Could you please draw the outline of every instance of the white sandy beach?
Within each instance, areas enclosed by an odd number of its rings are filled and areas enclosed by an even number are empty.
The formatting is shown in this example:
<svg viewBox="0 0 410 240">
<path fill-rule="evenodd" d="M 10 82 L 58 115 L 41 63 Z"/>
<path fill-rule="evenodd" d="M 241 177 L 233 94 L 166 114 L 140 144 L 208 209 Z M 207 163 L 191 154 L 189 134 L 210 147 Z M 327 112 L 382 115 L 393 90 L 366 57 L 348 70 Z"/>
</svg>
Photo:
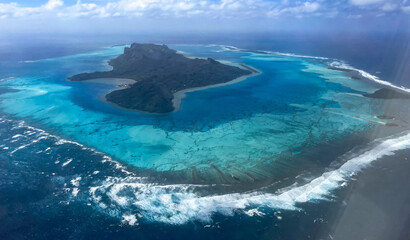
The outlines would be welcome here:
<svg viewBox="0 0 410 240">
<path fill-rule="evenodd" d="M 186 93 L 224 86 L 233 84 L 238 83 L 247 79 L 248 78 L 253 77 L 260 74 L 261 72 L 254 68 L 241 63 L 242 64 L 237 64 L 233 63 L 229 64 L 245 69 L 252 71 L 252 73 L 248 75 L 243 76 L 224 83 L 217 84 L 206 86 L 186 89 L 173 93 L 173 100 L 174 111 L 172 112 L 176 112 L 181 108 L 182 99 L 186 97 Z M 99 100 L 112 106 L 122 110 L 138 112 L 143 113 L 147 113 L 145 112 L 132 109 L 127 109 L 117 105 L 117 104 L 110 102 L 106 100 L 106 95 L 113 91 L 119 90 L 129 87 L 127 86 L 133 84 L 137 81 L 132 79 L 118 78 L 100 78 L 96 79 L 85 80 L 89 82 L 101 83 L 111 85 L 113 85 L 113 88 L 103 95 L 99 97 Z"/>
<path fill-rule="evenodd" d="M 132 79 L 118 78 L 99 78 L 95 79 L 86 80 L 83 82 L 88 82 L 101 83 L 105 84 L 112 85 L 116 86 L 116 89 L 121 88 L 123 88 L 124 85 L 133 84 L 137 81 Z"/>
<path fill-rule="evenodd" d="M 243 76 L 240 77 L 224 83 L 221 83 L 207 86 L 191 88 L 182 90 L 174 93 L 173 96 L 173 103 L 174 111 L 172 112 L 177 112 L 180 108 L 181 107 L 182 99 L 186 97 L 186 93 L 191 92 L 193 92 L 207 89 L 225 86 L 238 83 L 247 79 L 248 78 L 261 74 L 261 71 L 258 70 L 252 67 L 248 66 L 244 64 L 236 64 L 234 65 L 244 69 L 251 70 L 252 72 L 251 74 Z"/>
<path fill-rule="evenodd" d="M 110 93 L 114 91 L 124 89 L 137 82 L 136 80 L 123 78 L 100 78 L 96 79 L 92 79 L 83 81 L 86 82 L 100 83 L 104 84 L 111 85 L 114 87 L 110 89 L 107 92 L 102 95 L 98 97 L 99 100 L 116 108 L 126 111 L 130 111 L 141 112 L 135 110 L 124 108 L 114 103 L 110 102 L 106 100 L 106 96 Z"/>
</svg>

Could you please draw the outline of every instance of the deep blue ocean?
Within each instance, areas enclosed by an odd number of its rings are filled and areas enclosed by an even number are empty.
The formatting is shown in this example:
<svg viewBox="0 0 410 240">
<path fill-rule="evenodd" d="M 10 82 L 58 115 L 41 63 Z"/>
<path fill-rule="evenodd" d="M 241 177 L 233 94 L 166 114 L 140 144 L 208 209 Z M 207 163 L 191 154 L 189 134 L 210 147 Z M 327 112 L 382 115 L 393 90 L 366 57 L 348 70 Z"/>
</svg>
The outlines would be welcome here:
<svg viewBox="0 0 410 240">
<path fill-rule="evenodd" d="M 375 164 L 395 155 L 401 156 L 410 146 L 410 100 L 400 99 L 385 100 L 367 98 L 362 95 L 386 86 L 409 92 L 410 83 L 406 82 L 409 70 L 403 63 L 410 56 L 402 51 L 408 42 L 404 36 L 343 36 L 337 40 L 305 36 L 289 38 L 256 35 L 252 37 L 221 39 L 217 37 L 182 40 L 177 37 L 124 37 L 111 40 L 66 38 L 22 40 L 1 42 L 0 62 L 0 239 L 223 239 L 331 239 L 339 233 L 335 228 L 342 212 L 347 208 L 346 197 L 354 190 L 359 177 Z M 125 111 L 104 103 L 99 99 L 116 86 L 94 82 L 68 82 L 68 77 L 81 72 L 109 70 L 108 60 L 121 54 L 126 44 L 133 42 L 163 43 L 189 57 L 211 57 L 229 65 L 247 64 L 261 72 L 235 84 L 187 93 L 178 112 L 167 114 L 150 114 Z M 344 72 L 330 69 L 334 65 L 356 70 L 363 78 L 352 78 Z M 382 47 L 392 42 L 389 48 Z"/>
</svg>

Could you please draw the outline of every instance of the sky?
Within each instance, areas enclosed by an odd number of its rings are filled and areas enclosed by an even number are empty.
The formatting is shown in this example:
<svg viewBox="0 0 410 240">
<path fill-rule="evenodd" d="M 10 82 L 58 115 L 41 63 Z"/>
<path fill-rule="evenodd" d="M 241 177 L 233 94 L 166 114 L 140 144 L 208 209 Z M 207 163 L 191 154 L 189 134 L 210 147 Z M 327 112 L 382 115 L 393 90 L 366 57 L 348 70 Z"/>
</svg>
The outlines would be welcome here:
<svg viewBox="0 0 410 240">
<path fill-rule="evenodd" d="M 399 28 L 403 31 L 407 30 L 410 17 L 410 0 L 310 0 L 306 1 L 276 0 L 47 0 L 0 0 L 0 34 L 30 32 L 50 33 L 57 32 L 94 32 L 159 31 L 168 32 L 177 31 L 260 31 L 326 31 L 334 29 L 344 30 L 349 29 L 371 29 L 375 31 L 387 31 Z"/>
<path fill-rule="evenodd" d="M 329 57 L 345 60 L 353 65 L 373 73 L 380 72 L 384 78 L 398 83 L 408 81 L 410 54 L 410 0 L 229 0 L 0 0 L 0 59 L 39 59 L 48 57 L 54 54 L 67 55 L 100 47 L 133 42 L 172 43 L 210 43 L 227 44 L 249 49 L 261 49 Z M 397 66 L 405 66 L 406 71 L 396 71 Z"/>
</svg>

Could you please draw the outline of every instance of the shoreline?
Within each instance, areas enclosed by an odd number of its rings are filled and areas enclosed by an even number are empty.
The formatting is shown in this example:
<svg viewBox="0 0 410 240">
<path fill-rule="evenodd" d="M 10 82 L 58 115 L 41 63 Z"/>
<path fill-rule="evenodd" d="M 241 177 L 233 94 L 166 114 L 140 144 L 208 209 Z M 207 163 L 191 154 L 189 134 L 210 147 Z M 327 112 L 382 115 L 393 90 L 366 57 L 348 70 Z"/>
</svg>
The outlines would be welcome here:
<svg viewBox="0 0 410 240">
<path fill-rule="evenodd" d="M 114 87 L 108 90 L 108 91 L 97 97 L 98 100 L 115 108 L 120 110 L 134 112 L 144 113 L 148 113 L 150 112 L 145 112 L 132 109 L 127 109 L 107 100 L 106 97 L 111 92 L 128 88 L 133 84 L 139 81 L 131 79 L 123 78 L 95 78 L 97 79 L 91 79 L 82 81 L 82 82 L 87 82 L 104 84 L 113 86 Z"/>
<path fill-rule="evenodd" d="M 261 71 L 249 66 L 239 62 L 238 66 L 244 69 L 251 71 L 251 74 L 246 75 L 239 77 L 227 82 L 221 83 L 200 87 L 190 88 L 178 91 L 173 93 L 173 97 L 172 102 L 174 109 L 171 113 L 179 111 L 181 107 L 182 101 L 186 96 L 186 93 L 198 91 L 230 85 L 238 83 L 243 81 L 248 78 L 256 76 L 262 73 Z M 89 82 L 100 83 L 110 85 L 114 85 L 115 87 L 109 90 L 109 91 L 98 97 L 98 100 L 120 110 L 148 114 L 165 114 L 163 113 L 154 113 L 142 111 L 134 109 L 130 109 L 122 107 L 114 103 L 107 100 L 106 97 L 111 92 L 124 89 L 129 87 L 128 84 L 133 84 L 138 81 L 132 79 L 118 78 L 99 78 L 95 79 L 86 80 L 83 82 Z"/>
<path fill-rule="evenodd" d="M 108 85 L 113 85 L 117 87 L 117 88 L 121 88 L 121 84 L 122 85 L 134 84 L 138 81 L 136 80 L 125 78 L 94 78 L 96 79 L 92 79 L 81 81 L 84 82 L 100 83 Z M 126 88 L 124 87 L 126 86 L 122 87 L 122 88 Z"/>
<path fill-rule="evenodd" d="M 244 68 L 252 72 L 250 73 L 252 74 L 245 75 L 224 83 L 220 83 L 201 87 L 198 87 L 190 88 L 178 91 L 174 93 L 173 92 L 173 97 L 172 101 L 174 109 L 175 110 L 171 112 L 176 112 L 180 110 L 182 102 L 182 100 L 186 97 L 186 93 L 187 93 L 204 90 L 214 88 L 231 85 L 234 84 L 241 82 L 251 77 L 257 76 L 258 75 L 262 73 L 262 72 L 254 68 L 249 66 L 242 63 L 237 64 L 242 68 Z"/>
<path fill-rule="evenodd" d="M 88 82 L 99 83 L 108 85 L 112 85 L 113 87 L 103 94 L 97 97 L 98 100 L 115 108 L 120 110 L 134 112 L 144 113 L 148 113 L 150 112 L 145 112 L 133 109 L 130 109 L 122 107 L 114 103 L 107 100 L 106 97 L 111 92 L 128 88 L 133 84 L 139 81 L 136 80 L 123 78 L 96 78 L 98 79 L 93 79 L 82 81 L 84 82 Z"/>
<path fill-rule="evenodd" d="M 353 79 L 358 80 L 362 80 L 370 82 L 376 85 L 385 87 L 402 92 L 406 94 L 410 94 L 410 89 L 404 86 L 400 86 L 390 82 L 381 79 L 377 76 L 373 75 L 369 73 L 364 70 L 352 67 L 347 65 L 347 66 L 342 63 L 338 63 L 334 64 L 334 63 L 326 63 L 329 69 L 339 71 L 345 72 L 347 76 Z M 275 52 L 270 51 L 266 50 L 258 50 L 242 49 L 232 46 L 228 45 L 210 44 L 211 45 L 219 46 L 227 49 L 227 51 L 232 51 L 247 52 L 261 54 L 265 54 L 270 55 L 270 54 L 294 57 L 309 58 L 323 60 L 332 60 L 332 58 L 326 57 L 317 56 L 301 55 L 291 53 Z M 333 59 L 338 61 L 340 59 Z"/>
<path fill-rule="evenodd" d="M 387 81 L 382 80 L 375 76 L 363 70 L 347 66 L 335 66 L 335 65 L 331 63 L 332 64 L 328 64 L 328 69 L 338 71 L 344 72 L 347 76 L 355 80 L 364 81 L 368 81 L 368 82 L 381 87 L 382 88 L 388 88 L 393 90 L 399 92 L 406 94 L 410 94 L 410 89 L 403 86 L 399 86 L 394 84 Z"/>
</svg>

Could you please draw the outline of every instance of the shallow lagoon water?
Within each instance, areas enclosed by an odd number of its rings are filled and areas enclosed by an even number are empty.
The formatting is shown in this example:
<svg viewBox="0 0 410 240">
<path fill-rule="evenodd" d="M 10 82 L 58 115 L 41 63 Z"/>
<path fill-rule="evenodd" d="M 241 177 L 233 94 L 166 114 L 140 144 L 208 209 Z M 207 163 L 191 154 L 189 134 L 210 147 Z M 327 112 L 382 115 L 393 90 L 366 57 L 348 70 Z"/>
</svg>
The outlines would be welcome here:
<svg viewBox="0 0 410 240">
<path fill-rule="evenodd" d="M 371 119 L 377 113 L 377 109 L 371 109 L 370 101 L 358 94 L 375 90 L 370 86 L 362 85 L 338 72 L 328 69 L 325 64 L 311 59 L 240 52 L 215 52 L 222 47 L 196 46 L 179 46 L 183 52 L 191 51 L 200 57 L 210 55 L 218 59 L 245 63 L 260 70 L 262 74 L 233 85 L 190 93 L 183 101 L 181 110 L 175 113 L 160 115 L 124 112 L 98 101 L 98 96 L 102 95 L 107 88 L 104 84 L 67 82 L 66 77 L 82 71 L 102 70 L 105 66 L 101 64 L 116 53 L 121 54 L 122 47 L 108 48 L 100 52 L 46 60 L 33 63 L 39 67 L 33 77 L 14 79 L 5 83 L 20 91 L 3 95 L 2 109 L 8 113 L 40 120 L 44 124 L 61 132 L 72 139 L 88 145 L 113 156 L 120 160 L 140 168 L 154 169 L 160 171 L 194 169 L 201 171 L 213 165 L 226 171 L 233 168 L 243 171 L 261 164 L 259 159 L 269 159 L 263 165 L 275 160 L 273 156 L 287 150 L 337 137 L 368 127 L 368 123 L 353 117 L 358 116 Z M 57 73 L 50 75 L 44 75 L 43 68 L 48 70 L 55 69 Z M 329 79 L 339 79 L 339 83 L 329 81 Z M 62 66 L 66 71 L 61 71 Z"/>
<path fill-rule="evenodd" d="M 209 223 L 215 213 L 233 215 L 238 209 L 248 216 L 263 216 L 266 209 L 298 210 L 296 203 L 321 200 L 367 164 L 383 156 L 408 147 L 409 136 L 403 133 L 392 138 L 373 142 L 371 138 L 355 156 L 346 154 L 335 168 L 330 165 L 337 156 L 329 156 L 318 171 L 306 174 L 310 169 L 295 174 L 310 176 L 299 181 L 294 180 L 294 169 L 300 170 L 295 159 L 302 158 L 305 151 L 323 146 L 383 125 L 387 120 L 377 119 L 373 116 L 384 114 L 384 108 L 380 101 L 366 98 L 360 94 L 372 92 L 381 86 L 373 83 L 351 79 L 342 72 L 329 69 L 327 64 L 333 60 L 328 59 L 237 51 L 221 46 L 189 45 L 172 45 L 189 56 L 209 57 L 234 63 L 243 63 L 260 70 L 261 74 L 236 84 L 189 93 L 183 101 L 180 111 L 168 114 L 148 114 L 119 110 L 97 99 L 112 87 L 100 83 L 70 82 L 65 79 L 79 72 L 109 69 L 105 61 L 122 53 L 123 47 L 113 47 L 90 53 L 24 63 L 20 63 L 28 70 L 19 72 L 21 76 L 0 82 L 2 89 L 0 110 L 5 113 L 2 123 L 15 130 L 12 135 L 4 138 L 3 149 L 13 159 L 25 149 L 58 158 L 51 160 L 48 174 L 65 175 L 55 179 L 67 193 L 62 195 L 66 202 L 78 201 L 131 225 L 136 225 L 141 221 L 183 224 L 193 220 Z M 59 155 L 60 148 L 87 152 L 93 161 L 88 163 L 83 158 L 76 163 L 76 153 Z M 273 184 L 278 178 L 277 172 L 272 170 L 281 165 L 281 177 L 288 179 L 280 189 Z M 69 176 L 61 170 L 81 162 L 81 170 L 71 169 Z M 240 189 L 242 183 L 248 183 L 252 188 Z M 289 162 L 283 162 L 283 155 L 288 156 Z M 178 182 L 171 176 L 178 175 Z M 159 177 L 152 180 L 150 175 Z M 273 180 L 258 183 L 267 179 Z"/>
</svg>

